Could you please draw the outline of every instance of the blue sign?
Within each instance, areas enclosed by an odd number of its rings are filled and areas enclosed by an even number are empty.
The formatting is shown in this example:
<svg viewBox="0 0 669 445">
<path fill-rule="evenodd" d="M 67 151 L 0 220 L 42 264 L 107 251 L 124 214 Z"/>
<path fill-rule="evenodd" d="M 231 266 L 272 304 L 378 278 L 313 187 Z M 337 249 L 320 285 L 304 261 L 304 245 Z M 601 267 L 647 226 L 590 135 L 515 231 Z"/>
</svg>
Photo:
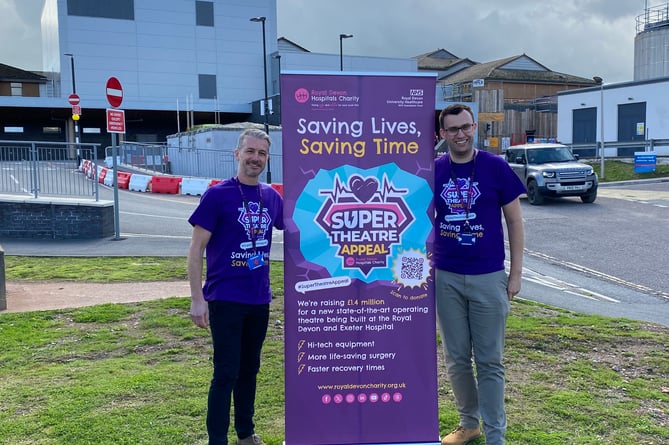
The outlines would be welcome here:
<svg viewBox="0 0 669 445">
<path fill-rule="evenodd" d="M 654 172 L 656 169 L 657 161 L 655 152 L 635 152 L 634 157 L 634 173 L 643 173 Z"/>
</svg>

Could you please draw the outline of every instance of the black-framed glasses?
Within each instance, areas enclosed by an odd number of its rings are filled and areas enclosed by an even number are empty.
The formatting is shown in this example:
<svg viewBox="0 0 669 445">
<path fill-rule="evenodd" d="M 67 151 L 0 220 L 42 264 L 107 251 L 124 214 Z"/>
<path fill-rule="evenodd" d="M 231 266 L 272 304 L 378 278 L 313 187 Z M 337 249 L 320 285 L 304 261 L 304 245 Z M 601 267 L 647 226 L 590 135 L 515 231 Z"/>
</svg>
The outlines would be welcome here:
<svg viewBox="0 0 669 445">
<path fill-rule="evenodd" d="M 469 123 L 463 125 L 459 127 L 454 127 L 456 126 L 445 128 L 445 130 L 449 135 L 453 136 L 457 135 L 460 130 L 464 133 L 468 133 L 473 129 L 474 125 L 475 124 Z"/>
</svg>

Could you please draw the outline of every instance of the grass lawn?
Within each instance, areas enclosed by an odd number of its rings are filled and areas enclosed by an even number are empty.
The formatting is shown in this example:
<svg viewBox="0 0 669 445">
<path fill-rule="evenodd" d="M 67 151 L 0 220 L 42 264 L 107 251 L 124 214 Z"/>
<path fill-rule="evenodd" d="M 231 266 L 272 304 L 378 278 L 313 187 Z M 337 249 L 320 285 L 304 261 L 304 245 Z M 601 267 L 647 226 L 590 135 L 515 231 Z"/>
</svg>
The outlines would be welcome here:
<svg viewBox="0 0 669 445">
<path fill-rule="evenodd" d="M 645 179 L 662 178 L 669 177 L 669 164 L 657 164 L 655 172 L 641 173 L 634 173 L 634 163 L 617 160 L 605 160 L 604 171 L 604 178 L 601 178 L 601 164 L 599 160 L 591 160 L 586 162 L 592 166 L 598 175 L 601 182 L 610 182 Z"/>
<path fill-rule="evenodd" d="M 209 332 L 196 328 L 188 318 L 189 300 L 183 297 L 132 304 L 108 304 L 78 309 L 21 313 L 0 313 L 0 443 L 8 445 L 165 445 L 178 444 L 203 445 L 207 443 L 204 421 L 208 386 L 211 372 Z M 506 356 L 508 429 L 507 443 L 520 445 L 611 444 L 669 444 L 669 329 L 647 323 L 578 314 L 520 300 L 513 303 L 508 328 Z M 43 279 L 76 280 L 93 272 L 95 282 L 185 279 L 185 258 L 141 258 L 153 268 L 135 268 L 127 258 L 33 258 L 6 256 L 7 280 Z M 257 429 L 268 445 L 280 445 L 284 439 L 283 318 L 283 263 L 272 261 L 272 279 L 275 295 L 259 384 L 256 419 Z M 438 356 L 440 433 L 445 434 L 458 423 L 452 394 L 444 372 L 440 350 Z M 483 438 L 471 445 L 483 445 Z"/>
</svg>

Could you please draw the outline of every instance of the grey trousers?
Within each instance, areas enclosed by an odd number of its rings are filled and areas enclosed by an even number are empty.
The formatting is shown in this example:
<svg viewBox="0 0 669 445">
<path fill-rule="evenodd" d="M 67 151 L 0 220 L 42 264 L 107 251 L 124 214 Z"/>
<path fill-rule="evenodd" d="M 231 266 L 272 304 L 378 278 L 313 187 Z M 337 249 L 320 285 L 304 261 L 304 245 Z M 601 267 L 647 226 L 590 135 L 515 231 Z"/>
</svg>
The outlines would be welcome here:
<svg viewBox="0 0 669 445">
<path fill-rule="evenodd" d="M 462 275 L 436 269 L 436 294 L 437 316 L 446 359 L 447 371 L 454 393 L 461 426 L 465 428 L 478 428 L 482 418 L 487 445 L 504 445 L 507 422 L 504 404 L 505 376 L 503 356 L 506 322 L 510 307 L 506 291 L 508 278 L 504 270 L 488 274 L 474 275 Z"/>
</svg>

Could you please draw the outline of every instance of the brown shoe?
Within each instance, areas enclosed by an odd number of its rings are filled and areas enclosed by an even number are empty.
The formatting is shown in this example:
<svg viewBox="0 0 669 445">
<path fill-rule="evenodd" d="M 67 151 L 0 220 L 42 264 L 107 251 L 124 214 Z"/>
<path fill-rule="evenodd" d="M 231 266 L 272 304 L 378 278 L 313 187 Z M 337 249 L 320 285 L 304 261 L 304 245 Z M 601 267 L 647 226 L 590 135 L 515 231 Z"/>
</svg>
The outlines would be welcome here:
<svg viewBox="0 0 669 445">
<path fill-rule="evenodd" d="M 255 434 L 243 439 L 238 439 L 236 443 L 238 445 L 265 445 L 265 444 L 261 438 L 256 434 Z"/>
<path fill-rule="evenodd" d="M 467 429 L 459 425 L 456 429 L 442 439 L 441 442 L 442 445 L 464 445 L 473 440 L 480 437 L 481 433 L 480 428 Z"/>
</svg>

